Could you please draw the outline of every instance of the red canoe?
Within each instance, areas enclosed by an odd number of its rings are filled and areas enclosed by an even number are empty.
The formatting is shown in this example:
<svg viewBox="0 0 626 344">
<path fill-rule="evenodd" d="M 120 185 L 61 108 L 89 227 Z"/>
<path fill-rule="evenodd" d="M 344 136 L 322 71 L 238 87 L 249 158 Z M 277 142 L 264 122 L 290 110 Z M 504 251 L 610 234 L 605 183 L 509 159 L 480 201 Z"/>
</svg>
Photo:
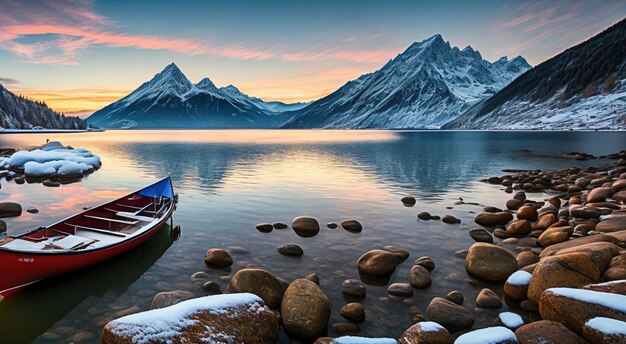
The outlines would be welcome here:
<svg viewBox="0 0 626 344">
<path fill-rule="evenodd" d="M 105 260 L 137 247 L 158 231 L 172 214 L 176 202 L 171 181 L 169 177 L 136 192 L 72 216 L 46 227 L 41 227 L 33 231 L 14 237 L 9 236 L 0 241 L 0 299 L 9 295 L 29 285 L 45 278 L 86 267 Z"/>
</svg>

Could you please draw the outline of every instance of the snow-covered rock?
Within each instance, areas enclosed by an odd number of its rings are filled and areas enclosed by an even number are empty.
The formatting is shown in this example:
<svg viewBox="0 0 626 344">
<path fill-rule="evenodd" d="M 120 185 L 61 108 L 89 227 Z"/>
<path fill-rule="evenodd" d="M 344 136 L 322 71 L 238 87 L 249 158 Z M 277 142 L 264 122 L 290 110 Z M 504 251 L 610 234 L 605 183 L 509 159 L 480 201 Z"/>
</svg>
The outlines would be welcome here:
<svg viewBox="0 0 626 344">
<path fill-rule="evenodd" d="M 16 170 L 22 170 L 27 177 L 42 177 L 59 175 L 60 176 L 77 176 L 91 172 L 97 169 L 101 166 L 101 160 L 98 156 L 83 148 L 77 148 L 65 147 L 61 144 L 57 142 L 52 142 L 41 148 L 29 151 L 25 150 L 15 152 L 11 157 L 0 162 L 2 164 L 8 163 L 8 168 Z"/>
<path fill-rule="evenodd" d="M 471 105 L 494 94 L 531 67 L 522 57 L 517 57 L 509 61 L 506 57 L 492 63 L 483 59 L 480 53 L 469 47 L 461 50 L 444 41 L 441 35 L 436 35 L 423 41 L 415 43 L 405 51 L 376 71 L 349 82 L 333 93 L 311 104 L 303 109 L 289 114 L 294 117 L 283 126 L 287 128 L 437 128 L 455 118 Z"/>
<path fill-rule="evenodd" d="M 516 336 L 513 332 L 505 327 L 491 327 L 468 332 L 460 336 L 455 340 L 454 344 L 509 344 L 518 343 Z"/>
<path fill-rule="evenodd" d="M 331 344 L 397 344 L 396 340 L 391 338 L 373 338 L 353 336 L 344 336 L 342 337 L 336 338 L 331 341 Z"/>
<path fill-rule="evenodd" d="M 101 344 L 139 343 L 242 343 L 246 342 L 265 343 L 273 343 L 278 342 L 279 330 L 278 320 L 274 312 L 267 308 L 258 296 L 247 293 L 208 296 L 184 301 L 171 306 L 129 315 L 111 321 L 104 328 L 100 340 Z"/>
<path fill-rule="evenodd" d="M 607 343 L 626 343 L 626 322 L 610 318 L 600 317 L 595 317 L 586 322 L 582 329 L 583 335 L 589 342 L 594 344 Z"/>
<path fill-rule="evenodd" d="M 498 317 L 501 323 L 508 328 L 512 330 L 514 330 L 524 324 L 524 322 L 522 318 L 519 314 L 511 312 L 501 312 Z"/>
</svg>

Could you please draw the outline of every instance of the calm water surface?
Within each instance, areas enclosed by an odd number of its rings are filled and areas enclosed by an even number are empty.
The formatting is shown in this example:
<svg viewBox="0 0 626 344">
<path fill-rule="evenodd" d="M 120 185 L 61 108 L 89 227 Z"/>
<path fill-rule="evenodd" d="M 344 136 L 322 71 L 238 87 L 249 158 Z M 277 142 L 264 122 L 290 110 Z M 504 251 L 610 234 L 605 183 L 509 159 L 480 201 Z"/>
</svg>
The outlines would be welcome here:
<svg viewBox="0 0 626 344">
<path fill-rule="evenodd" d="M 321 278 L 321 287 L 334 303 L 330 323 L 343 321 L 338 310 L 346 303 L 339 289 L 343 279 L 359 277 L 354 261 L 368 250 L 391 244 L 408 250 L 412 256 L 394 272 L 390 282 L 407 282 L 412 261 L 427 254 L 436 262 L 431 288 L 416 291 L 409 300 L 387 296 L 386 286 L 370 286 L 364 303 L 367 321 L 361 325 L 361 335 L 398 337 L 412 323 L 408 307 L 417 306 L 424 314 L 430 299 L 458 289 L 467 297 L 464 306 L 477 315 L 477 327 L 489 325 L 500 311 L 474 309 L 474 298 L 485 285 L 501 294 L 501 288 L 470 278 L 464 270 L 463 259 L 454 255 L 455 251 L 468 248 L 473 242 L 466 232 L 475 226 L 472 219 L 482 206 L 453 204 L 461 197 L 467 202 L 503 207 L 509 196 L 497 186 L 483 184 L 476 180 L 501 173 L 504 168 L 549 169 L 605 163 L 601 159 L 582 162 L 544 156 L 548 154 L 578 151 L 599 155 L 626 149 L 626 134 L 589 132 L 409 132 L 379 131 L 240 131 L 117 131 L 77 134 L 0 134 L 0 147 L 29 148 L 44 143 L 46 138 L 90 150 L 102 157 L 103 167 L 83 181 L 53 189 L 37 184 L 16 185 L 12 182 L 1 182 L 0 200 L 19 202 L 24 208 L 37 207 L 41 212 L 7 220 L 10 234 L 18 234 L 65 217 L 87 206 L 97 205 L 170 175 L 181 198 L 173 219 L 182 229 L 182 237 L 173 242 L 166 227 L 145 245 L 109 262 L 36 285 L 0 303 L 0 343 L 97 342 L 102 326 L 115 317 L 148 309 L 155 293 L 179 289 L 203 295 L 202 289 L 192 283 L 189 275 L 202 270 L 225 289 L 224 279 L 245 266 L 260 266 L 289 281 L 316 271 Z M 365 226 L 362 234 L 324 228 L 313 238 L 300 238 L 289 229 L 263 234 L 254 229 L 257 222 L 287 222 L 299 215 L 313 216 L 323 224 L 355 217 Z M 251 253 L 233 255 L 235 262 L 231 270 L 212 270 L 205 267 L 202 258 L 207 248 L 241 246 Z M 438 221 L 418 222 L 415 215 L 423 210 L 438 215 L 450 214 L 462 218 L 462 225 L 447 225 Z M 276 250 L 277 245 L 294 242 L 305 249 L 303 258 L 282 257 Z M 419 200 L 414 207 L 403 207 L 399 198 L 411 194 Z M 515 310 L 528 319 L 534 315 Z M 290 342 L 284 332 L 281 341 Z M 531 196 L 541 200 L 542 193 Z"/>
</svg>

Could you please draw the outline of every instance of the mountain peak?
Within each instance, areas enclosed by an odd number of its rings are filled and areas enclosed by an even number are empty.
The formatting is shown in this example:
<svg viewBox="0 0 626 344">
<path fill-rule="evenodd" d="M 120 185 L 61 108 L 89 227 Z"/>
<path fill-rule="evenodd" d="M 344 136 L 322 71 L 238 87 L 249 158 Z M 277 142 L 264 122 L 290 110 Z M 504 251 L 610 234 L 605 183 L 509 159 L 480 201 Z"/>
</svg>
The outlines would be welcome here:
<svg viewBox="0 0 626 344">
<path fill-rule="evenodd" d="M 529 69 L 533 67 L 528 63 L 526 59 L 519 55 L 518 55 L 509 62 L 519 67 L 527 68 Z"/>
<path fill-rule="evenodd" d="M 207 77 L 206 77 L 201 80 L 195 85 L 196 87 L 203 90 L 212 91 L 217 90 L 217 88 L 213 82 Z"/>
</svg>

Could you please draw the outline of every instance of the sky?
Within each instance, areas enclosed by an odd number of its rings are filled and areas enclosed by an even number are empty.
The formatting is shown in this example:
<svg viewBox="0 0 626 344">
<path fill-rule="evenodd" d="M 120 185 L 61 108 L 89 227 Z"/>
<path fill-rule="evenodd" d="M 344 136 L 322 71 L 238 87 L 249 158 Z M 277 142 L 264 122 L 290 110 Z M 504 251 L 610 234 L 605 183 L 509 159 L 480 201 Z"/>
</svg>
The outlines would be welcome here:
<svg viewBox="0 0 626 344">
<path fill-rule="evenodd" d="M 128 94 L 174 61 L 193 83 L 207 76 L 218 86 L 234 85 L 245 93 L 270 101 L 278 100 L 287 102 L 310 101 L 331 93 L 349 80 L 378 69 L 412 44 L 438 33 L 453 46 L 463 47 L 470 45 L 489 61 L 521 55 L 533 66 L 594 35 L 626 16 L 626 0 L 593 1 L 585 0 L 523 1 L 518 0 L 434 1 L 403 0 L 369 1 L 298 1 L 199 1 L 178 1 L 0 0 L 0 83 L 13 92 L 44 101 L 55 110 L 85 116 Z"/>
</svg>

